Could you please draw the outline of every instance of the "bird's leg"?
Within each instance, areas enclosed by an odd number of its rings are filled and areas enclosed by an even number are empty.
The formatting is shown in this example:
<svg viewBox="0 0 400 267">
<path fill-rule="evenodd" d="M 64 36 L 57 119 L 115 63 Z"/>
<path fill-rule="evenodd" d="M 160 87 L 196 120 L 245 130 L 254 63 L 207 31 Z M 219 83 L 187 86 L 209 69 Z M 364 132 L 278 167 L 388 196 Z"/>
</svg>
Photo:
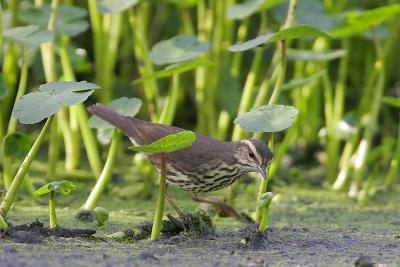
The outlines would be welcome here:
<svg viewBox="0 0 400 267">
<path fill-rule="evenodd" d="M 197 194 L 193 193 L 192 195 L 192 199 L 197 202 L 210 204 L 215 205 L 221 209 L 221 210 L 230 216 L 240 221 L 245 222 L 247 222 L 246 221 L 235 209 L 224 203 L 220 201 L 208 198 L 203 198 L 198 196 Z"/>
<path fill-rule="evenodd" d="M 173 200 L 166 190 L 165 195 L 166 200 L 167 200 L 174 210 L 176 211 L 180 218 L 184 218 L 185 215 L 184 214 L 178 207 Z"/>
</svg>

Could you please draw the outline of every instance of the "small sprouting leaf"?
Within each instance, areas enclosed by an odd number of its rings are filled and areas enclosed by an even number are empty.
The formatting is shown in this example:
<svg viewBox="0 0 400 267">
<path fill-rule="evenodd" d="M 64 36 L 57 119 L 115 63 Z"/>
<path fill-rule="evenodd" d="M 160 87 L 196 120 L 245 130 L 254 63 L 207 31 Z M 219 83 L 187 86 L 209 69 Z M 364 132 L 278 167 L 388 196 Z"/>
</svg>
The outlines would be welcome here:
<svg viewBox="0 0 400 267">
<path fill-rule="evenodd" d="M 339 38 L 349 36 L 375 27 L 381 24 L 387 20 L 400 13 L 400 4 L 391 4 L 393 5 L 388 5 L 369 10 L 363 11 L 353 11 L 347 12 L 344 21 L 342 25 L 332 30 L 331 33 L 335 38 Z"/>
<path fill-rule="evenodd" d="M 172 152 L 186 148 L 191 146 L 194 142 L 196 138 L 196 133 L 189 131 L 182 131 L 175 134 L 168 135 L 148 145 L 140 146 L 132 146 L 128 148 L 131 150 L 147 153 L 167 153 Z"/>
<path fill-rule="evenodd" d="M 9 134 L 3 139 L 3 147 L 4 155 L 10 158 L 19 159 L 17 160 L 22 160 L 25 158 L 29 151 L 33 143 L 33 142 L 30 137 L 22 133 L 16 132 Z"/>
<path fill-rule="evenodd" d="M 202 42 L 198 40 L 196 36 L 179 35 L 170 39 L 161 41 L 154 45 L 151 50 L 150 54 L 150 58 L 153 63 L 158 65 L 179 63 L 185 61 L 196 58 L 200 54 L 208 50 L 210 46 L 208 42 Z"/>
<path fill-rule="evenodd" d="M 104 14 L 121 12 L 137 4 L 140 0 L 105 0 L 107 1 L 102 1 L 97 3 L 98 8 L 100 13 Z"/>
<path fill-rule="evenodd" d="M 72 37 L 77 35 L 85 31 L 90 27 L 87 21 L 83 20 L 87 15 L 87 11 L 83 8 L 75 6 L 65 5 L 60 5 L 57 10 L 56 23 L 55 30 L 57 35 L 62 34 Z M 20 20 L 31 24 L 40 26 L 43 29 L 47 28 L 47 26 L 50 14 L 50 5 L 46 4 L 39 8 L 37 7 L 31 7 L 18 11 Z"/>
<path fill-rule="evenodd" d="M 133 84 L 137 84 L 151 79 L 157 79 L 167 77 L 189 71 L 196 68 L 200 66 L 210 66 L 214 64 L 210 61 L 205 59 L 198 58 L 200 59 L 196 59 L 177 64 L 170 65 L 165 68 L 161 70 L 148 75 L 134 81 Z"/>
<path fill-rule="evenodd" d="M 347 51 L 343 49 L 339 50 L 332 50 L 318 51 L 302 50 L 292 49 L 288 49 L 287 54 L 289 60 L 302 61 L 327 61 L 336 59 L 345 56 L 347 53 Z"/>
<path fill-rule="evenodd" d="M 266 192 L 262 194 L 261 195 L 258 202 L 258 207 L 263 208 L 268 207 L 270 204 L 273 198 L 274 194 L 271 192 Z"/>
<path fill-rule="evenodd" d="M 20 98 L 15 105 L 12 112 L 13 116 L 19 119 L 20 123 L 25 124 L 33 124 L 39 122 L 48 117 L 58 112 L 62 105 L 75 105 L 83 102 L 92 94 L 94 89 L 100 89 L 98 85 L 92 83 L 82 82 L 52 82 L 44 84 L 38 87 L 41 92 L 33 92 L 25 95 Z"/>
<path fill-rule="evenodd" d="M 30 26 L 25 26 L 12 28 L 8 29 L 3 32 L 5 39 L 11 41 L 15 42 L 25 47 L 37 47 L 41 44 L 49 41 L 53 39 L 53 34 L 46 30 L 39 30 L 39 26 L 33 25 L 28 25 Z"/>
<path fill-rule="evenodd" d="M 313 26 L 307 25 L 297 25 L 285 28 L 273 34 L 267 34 L 261 35 L 255 38 L 242 43 L 236 44 L 229 47 L 230 52 L 235 52 L 248 50 L 264 44 L 267 44 L 284 40 L 288 40 L 307 37 L 314 36 L 321 36 L 330 37 L 329 33 L 321 30 Z"/>
<path fill-rule="evenodd" d="M 111 108 L 115 111 L 123 115 L 133 117 L 139 112 L 142 102 L 141 100 L 137 98 L 132 98 L 122 97 L 117 99 L 116 99 L 109 103 L 107 106 Z M 113 128 L 115 127 L 98 117 L 94 115 L 89 119 L 89 126 L 93 128 L 102 129 L 108 129 Z"/>
<path fill-rule="evenodd" d="M 7 96 L 8 92 L 7 87 L 6 89 L 6 85 L 3 78 L 3 75 L 0 75 L 0 100 Z"/>
<path fill-rule="evenodd" d="M 52 182 L 45 185 L 38 189 L 34 192 L 35 194 L 40 196 L 43 195 L 50 193 L 52 191 L 56 191 L 54 192 L 60 193 L 65 196 L 69 195 L 75 188 L 75 185 L 71 182 L 64 180 L 63 181 L 57 182 Z"/>
<path fill-rule="evenodd" d="M 277 105 L 266 105 L 251 109 L 252 110 L 237 117 L 234 121 L 237 124 L 243 129 L 249 132 L 276 132 L 281 131 L 286 129 L 292 125 L 294 119 L 298 113 L 297 109 L 291 106 Z"/>
<path fill-rule="evenodd" d="M 396 97 L 386 96 L 382 98 L 383 102 L 391 106 L 395 107 L 400 108 L 400 97 Z"/>
<path fill-rule="evenodd" d="M 290 81 L 282 86 L 282 90 L 289 90 L 301 87 L 307 85 L 307 84 L 315 82 L 326 73 L 326 70 L 322 70 L 308 77 L 297 79 L 290 80 Z"/>
<path fill-rule="evenodd" d="M 96 218 L 98 225 L 98 226 L 102 226 L 108 219 L 109 218 L 109 214 L 108 210 L 102 207 L 96 207 L 93 211 L 95 212 Z"/>
</svg>

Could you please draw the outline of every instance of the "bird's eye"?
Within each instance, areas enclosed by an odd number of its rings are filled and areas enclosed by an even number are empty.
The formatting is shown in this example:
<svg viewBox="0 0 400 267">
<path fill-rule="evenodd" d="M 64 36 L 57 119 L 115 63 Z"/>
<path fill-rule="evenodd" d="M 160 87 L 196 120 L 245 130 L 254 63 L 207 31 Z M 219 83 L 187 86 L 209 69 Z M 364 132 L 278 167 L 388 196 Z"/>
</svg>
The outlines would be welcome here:
<svg viewBox="0 0 400 267">
<path fill-rule="evenodd" d="M 253 152 L 251 150 L 249 153 L 249 157 L 251 158 L 255 158 L 255 156 Z"/>
</svg>

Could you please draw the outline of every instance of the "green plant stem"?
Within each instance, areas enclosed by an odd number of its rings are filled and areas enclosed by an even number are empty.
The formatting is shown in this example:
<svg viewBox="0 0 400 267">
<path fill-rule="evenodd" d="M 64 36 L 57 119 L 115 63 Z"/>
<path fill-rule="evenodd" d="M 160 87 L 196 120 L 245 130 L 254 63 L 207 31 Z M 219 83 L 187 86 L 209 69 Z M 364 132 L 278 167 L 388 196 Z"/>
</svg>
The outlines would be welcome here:
<svg viewBox="0 0 400 267">
<path fill-rule="evenodd" d="M 240 78 L 241 67 L 242 59 L 242 53 L 234 53 L 232 57 L 231 69 L 231 73 L 232 77 L 237 79 Z M 237 34 L 237 38 L 236 43 L 244 42 L 247 36 L 248 29 L 249 23 L 249 19 L 247 18 L 243 20 L 242 20 L 238 29 Z"/>
<path fill-rule="evenodd" d="M 392 189 L 396 178 L 399 174 L 399 170 L 400 152 L 400 122 L 399 124 L 398 131 L 398 135 L 396 147 L 393 158 L 391 159 L 390 164 L 389 170 L 385 180 L 385 184 L 387 189 Z"/>
<path fill-rule="evenodd" d="M 0 230 L 5 231 L 8 229 L 8 225 L 4 218 L 2 218 L 4 217 L 0 215 Z"/>
<path fill-rule="evenodd" d="M 57 227 L 56 211 L 55 208 L 55 191 L 51 191 L 50 193 L 49 200 L 49 217 L 50 221 L 49 226 L 50 228 L 54 228 Z"/>
<path fill-rule="evenodd" d="M 69 126 L 67 115 L 67 108 L 63 108 L 58 112 L 57 117 L 61 131 L 62 134 L 64 138 L 65 150 L 65 169 L 68 170 L 72 170 L 76 169 L 77 165 L 76 167 L 77 162 L 73 159 L 78 152 L 80 151 L 76 151 L 73 149 L 77 147 L 74 146 L 73 136 L 71 130 Z"/>
<path fill-rule="evenodd" d="M 22 163 L 15 176 L 10 187 L 5 196 L 0 206 L 0 216 L 6 216 L 11 206 L 14 201 L 17 194 L 19 188 L 33 160 L 36 156 L 43 142 L 45 134 L 46 134 L 52 121 L 52 117 L 49 117 L 47 120 L 40 133 L 27 155 Z"/>
<path fill-rule="evenodd" d="M 267 204 L 264 208 L 263 207 L 262 218 L 259 224 L 258 228 L 258 232 L 262 233 L 266 230 L 268 225 L 269 209 L 270 205 L 272 201 L 272 200 L 267 203 Z"/>
<path fill-rule="evenodd" d="M 159 190 L 157 198 L 157 205 L 153 222 L 153 225 L 151 235 L 151 240 L 159 240 L 160 238 L 161 231 L 162 227 L 162 220 L 164 209 L 165 203 L 166 181 L 166 157 L 165 153 L 161 153 L 160 155 L 161 159 L 161 170 L 160 179 Z"/>
<path fill-rule="evenodd" d="M 172 123 L 175 113 L 177 106 L 179 96 L 180 82 L 180 78 L 179 74 L 176 74 L 172 76 L 172 85 L 169 93 L 166 99 L 165 104 L 159 119 L 159 123 L 163 124 L 167 124 L 169 125 Z"/>
<path fill-rule="evenodd" d="M 369 122 L 365 129 L 362 139 L 360 142 L 357 152 L 354 167 L 354 180 L 357 185 L 360 183 L 365 172 L 368 152 L 369 152 L 371 146 L 372 138 L 374 137 L 377 126 L 378 117 L 381 105 L 381 101 L 380 100 L 382 97 L 385 85 L 385 73 L 382 49 L 375 31 L 373 31 L 375 48 L 376 47 L 377 59 L 374 65 L 375 70 L 378 74 L 378 79 L 375 88 L 370 111 L 369 114 Z"/>
<path fill-rule="evenodd" d="M 54 176 L 56 168 L 60 153 L 60 134 L 58 124 L 58 120 L 54 119 L 52 124 L 51 126 L 49 140 L 48 156 L 48 160 L 47 177 L 51 178 L 52 177 Z"/>
<path fill-rule="evenodd" d="M 132 34 L 132 41 L 136 58 L 138 62 L 138 69 L 142 77 L 152 74 L 154 71 L 153 66 L 150 60 L 149 54 L 148 41 L 144 29 L 143 20 L 143 16 L 139 14 L 134 14 L 132 10 L 129 10 L 128 14 L 130 27 Z M 155 79 L 143 81 L 144 88 L 144 92 L 151 120 L 154 121 L 158 121 L 157 108 L 156 101 L 158 97 L 158 87 L 157 83 Z"/>
<path fill-rule="evenodd" d="M 27 60 L 26 49 L 22 47 L 21 60 L 21 71 L 19 83 L 15 99 L 15 103 L 21 97 L 25 94 L 27 84 L 28 72 L 28 67 Z M 3 179 L 6 190 L 8 190 L 11 184 L 12 180 L 13 171 L 11 159 L 10 159 L 5 156 L 3 150 Z M 17 126 L 17 119 L 11 115 L 8 126 L 7 134 L 15 133 Z"/>
<path fill-rule="evenodd" d="M 225 140 L 227 136 L 228 131 L 230 122 L 231 121 L 230 114 L 226 111 L 221 111 L 219 116 L 218 123 L 218 132 L 217 130 L 216 138 L 220 140 Z"/>
<path fill-rule="evenodd" d="M 114 164 L 118 151 L 120 140 L 121 135 L 119 130 L 115 129 L 112 138 L 106 162 L 102 171 L 94 187 L 84 205 L 82 209 L 88 210 L 92 210 L 95 208 L 97 201 L 101 195 L 105 188 L 112 175 L 113 167 L 114 169 Z"/>
<path fill-rule="evenodd" d="M 258 203 L 260 199 L 262 194 L 266 192 L 268 185 L 269 181 L 271 178 L 269 171 L 270 172 L 268 169 L 267 177 L 261 180 L 257 197 L 256 216 L 256 223 L 258 223 L 260 224 L 263 217 L 263 215 L 265 212 L 268 216 L 268 211 L 265 211 L 265 209 L 258 206 Z M 268 145 L 271 151 L 273 151 L 274 141 L 274 137 L 273 133 L 271 133 Z"/>
</svg>

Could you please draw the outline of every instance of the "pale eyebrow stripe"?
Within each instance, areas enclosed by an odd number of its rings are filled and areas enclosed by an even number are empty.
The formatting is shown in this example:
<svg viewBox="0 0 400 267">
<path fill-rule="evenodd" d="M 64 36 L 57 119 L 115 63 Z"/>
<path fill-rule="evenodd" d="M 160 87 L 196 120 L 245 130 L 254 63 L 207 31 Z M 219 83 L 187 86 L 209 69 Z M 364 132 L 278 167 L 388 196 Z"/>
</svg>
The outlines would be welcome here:
<svg viewBox="0 0 400 267">
<path fill-rule="evenodd" d="M 259 154 L 253 144 L 248 140 L 243 140 L 243 142 L 247 144 L 250 148 L 256 157 L 257 160 L 260 165 L 262 164 L 262 160 Z"/>
</svg>

